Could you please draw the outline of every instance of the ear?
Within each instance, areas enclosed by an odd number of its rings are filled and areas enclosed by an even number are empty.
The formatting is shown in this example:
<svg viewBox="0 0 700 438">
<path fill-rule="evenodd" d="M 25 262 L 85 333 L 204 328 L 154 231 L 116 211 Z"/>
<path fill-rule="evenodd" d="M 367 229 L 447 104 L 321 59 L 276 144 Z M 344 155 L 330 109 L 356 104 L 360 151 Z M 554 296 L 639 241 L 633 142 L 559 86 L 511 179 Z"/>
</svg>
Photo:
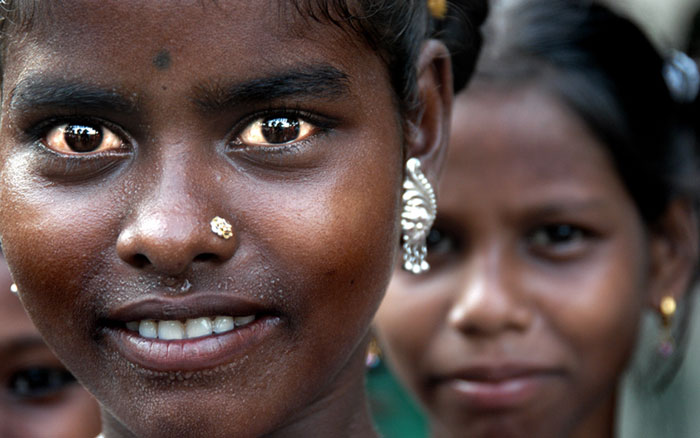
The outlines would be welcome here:
<svg viewBox="0 0 700 438">
<path fill-rule="evenodd" d="M 428 40 L 422 47 L 417 66 L 418 78 L 418 109 L 411 114 L 410 121 L 406 128 L 406 159 L 413 157 L 420 159 L 423 171 L 433 185 L 437 188 L 437 181 L 444 161 L 449 139 L 453 94 L 451 63 L 449 53 L 443 43 L 437 40 Z"/>
<path fill-rule="evenodd" d="M 670 296 L 679 301 L 683 298 L 690 288 L 697 272 L 698 252 L 698 224 L 696 212 L 691 202 L 679 199 L 673 201 L 652 232 L 651 240 L 650 281 L 650 306 L 658 312 L 661 300 L 665 297 Z"/>
</svg>

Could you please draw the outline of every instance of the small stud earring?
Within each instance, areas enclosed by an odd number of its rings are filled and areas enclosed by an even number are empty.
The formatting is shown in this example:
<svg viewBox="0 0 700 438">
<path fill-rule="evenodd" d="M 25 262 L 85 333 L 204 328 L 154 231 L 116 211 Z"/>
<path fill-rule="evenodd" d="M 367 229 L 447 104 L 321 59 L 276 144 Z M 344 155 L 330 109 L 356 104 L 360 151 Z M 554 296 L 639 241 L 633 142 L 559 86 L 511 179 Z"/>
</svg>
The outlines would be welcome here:
<svg viewBox="0 0 700 438">
<path fill-rule="evenodd" d="M 14 283 L 12 283 L 10 287 L 10 290 L 13 294 L 18 295 L 19 291 L 17 285 Z"/>
<path fill-rule="evenodd" d="M 403 269 L 416 274 L 423 273 L 429 269 L 429 265 L 425 260 L 427 253 L 427 247 L 426 240 L 436 216 L 436 196 L 430 183 L 421 170 L 421 162 L 415 158 L 410 158 L 406 164 L 406 178 L 403 184 L 404 192 L 402 198 L 403 208 L 401 216 L 403 259 Z"/>
<path fill-rule="evenodd" d="M 232 225 L 225 219 L 217 216 L 212 219 L 210 223 L 211 231 L 215 234 L 221 237 L 226 240 L 232 237 Z"/>
<path fill-rule="evenodd" d="M 675 299 L 670 296 L 666 296 L 661 300 L 659 308 L 662 320 L 662 329 L 663 333 L 657 349 L 659 354 L 664 357 L 668 357 L 672 355 L 675 349 L 675 344 L 672 332 L 672 321 L 677 309 L 677 304 Z"/>
</svg>

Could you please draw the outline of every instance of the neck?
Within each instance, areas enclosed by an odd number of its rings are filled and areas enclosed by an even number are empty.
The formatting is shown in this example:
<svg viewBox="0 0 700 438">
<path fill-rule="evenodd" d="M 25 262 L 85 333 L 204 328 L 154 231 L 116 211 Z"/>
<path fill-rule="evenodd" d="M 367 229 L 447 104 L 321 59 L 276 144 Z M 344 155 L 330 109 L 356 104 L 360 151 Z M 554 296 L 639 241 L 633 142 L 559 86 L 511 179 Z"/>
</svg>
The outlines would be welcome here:
<svg viewBox="0 0 700 438">
<path fill-rule="evenodd" d="M 616 392 L 613 392 L 610 396 L 593 411 L 573 432 L 570 438 L 613 438 L 614 434 L 614 430 L 616 409 Z"/>
</svg>

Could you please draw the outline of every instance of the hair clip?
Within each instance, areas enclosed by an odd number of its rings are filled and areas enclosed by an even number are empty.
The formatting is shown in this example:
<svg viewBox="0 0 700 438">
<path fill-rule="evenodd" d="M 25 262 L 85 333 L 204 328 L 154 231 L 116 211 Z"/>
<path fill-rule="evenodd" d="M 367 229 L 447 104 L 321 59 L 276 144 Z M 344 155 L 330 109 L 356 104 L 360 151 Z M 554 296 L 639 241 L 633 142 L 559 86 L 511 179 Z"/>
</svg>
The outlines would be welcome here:
<svg viewBox="0 0 700 438">
<path fill-rule="evenodd" d="M 432 16 L 437 19 L 444 19 L 446 15 L 448 7 L 446 0 L 428 0 L 428 7 Z"/>
<path fill-rule="evenodd" d="M 663 69 L 663 75 L 672 97 L 679 103 L 689 103 L 695 100 L 700 90 L 700 74 L 697 66 L 693 60 L 684 53 L 679 51 L 673 51 L 672 54 L 666 62 Z"/>
</svg>

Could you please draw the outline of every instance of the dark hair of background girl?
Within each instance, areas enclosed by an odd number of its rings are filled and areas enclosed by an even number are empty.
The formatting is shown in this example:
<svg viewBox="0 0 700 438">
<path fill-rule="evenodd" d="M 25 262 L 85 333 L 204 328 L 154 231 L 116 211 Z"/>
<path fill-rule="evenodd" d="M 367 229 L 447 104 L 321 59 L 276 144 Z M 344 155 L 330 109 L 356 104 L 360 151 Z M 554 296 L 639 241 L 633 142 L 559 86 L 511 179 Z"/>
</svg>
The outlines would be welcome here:
<svg viewBox="0 0 700 438">
<path fill-rule="evenodd" d="M 426 39 L 444 27 L 446 23 L 455 24 L 453 19 L 435 20 L 430 17 L 426 0 L 292 0 L 280 1 L 270 0 L 270 6 L 281 8 L 280 15 L 289 17 L 290 8 L 296 11 L 301 18 L 320 22 L 329 22 L 343 29 L 360 35 L 369 46 L 378 51 L 387 66 L 400 113 L 404 115 L 415 110 L 418 104 L 416 63 L 422 45 Z M 51 2 L 43 0 L 6 0 L 0 6 L 0 30 L 3 34 L 20 31 L 30 26 L 38 13 L 50 19 Z M 470 41 L 471 55 L 462 57 L 473 64 L 480 45 L 478 29 L 486 17 L 488 8 L 487 0 L 460 0 L 458 13 L 466 19 L 460 30 L 463 41 Z M 3 58 L 6 45 L 4 36 L 0 42 Z M 450 4 L 449 17 L 455 15 Z M 216 5 L 216 0 L 211 0 L 212 4 Z"/>
<path fill-rule="evenodd" d="M 678 196 L 695 197 L 697 183 L 694 148 L 694 139 L 684 116 L 686 109 L 672 98 L 662 73 L 665 61 L 642 31 L 628 20 L 604 7 L 588 1 L 554 0 L 525 0 L 499 9 L 486 28 L 486 43 L 477 67 L 476 80 L 511 86 L 533 85 L 560 99 L 585 121 L 588 127 L 608 150 L 627 188 L 646 222 L 651 225 L 660 217 L 671 200 Z"/>
<path fill-rule="evenodd" d="M 476 68 L 474 83 L 508 87 L 532 86 L 560 100 L 583 120 L 593 134 L 607 150 L 642 218 L 652 229 L 673 200 L 679 198 L 696 201 L 699 183 L 696 160 L 696 137 L 693 131 L 693 109 L 698 103 L 681 103 L 674 100 L 664 78 L 663 72 L 665 61 L 642 31 L 629 20 L 589 0 L 525 0 L 495 8 L 485 29 L 485 44 Z M 691 305 L 684 305 L 675 330 L 678 354 L 671 360 L 652 365 L 642 378 L 647 386 L 655 391 L 662 388 L 670 381 L 681 361 L 686 339 Z"/>
</svg>

